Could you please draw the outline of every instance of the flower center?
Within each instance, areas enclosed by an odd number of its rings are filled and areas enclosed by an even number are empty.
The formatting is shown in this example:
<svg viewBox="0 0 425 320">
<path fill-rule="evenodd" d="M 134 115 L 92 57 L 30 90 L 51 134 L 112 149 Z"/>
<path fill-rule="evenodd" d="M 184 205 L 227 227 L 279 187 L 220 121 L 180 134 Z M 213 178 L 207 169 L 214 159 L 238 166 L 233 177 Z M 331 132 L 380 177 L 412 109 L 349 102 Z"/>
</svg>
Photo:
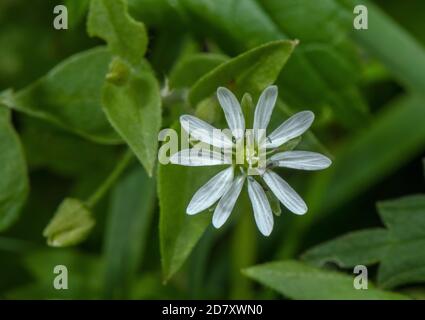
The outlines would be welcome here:
<svg viewBox="0 0 425 320">
<path fill-rule="evenodd" d="M 255 146 L 246 145 L 245 148 L 245 162 L 250 166 L 255 165 L 258 161 L 259 160 L 257 148 L 256 150 Z"/>
<path fill-rule="evenodd" d="M 235 149 L 233 163 L 241 168 L 245 172 L 249 175 L 256 175 L 261 174 L 264 172 L 266 164 L 266 151 L 264 147 L 254 139 L 254 135 L 248 132 L 252 130 L 247 130 L 246 133 L 245 138 L 240 140 L 235 143 Z"/>
</svg>

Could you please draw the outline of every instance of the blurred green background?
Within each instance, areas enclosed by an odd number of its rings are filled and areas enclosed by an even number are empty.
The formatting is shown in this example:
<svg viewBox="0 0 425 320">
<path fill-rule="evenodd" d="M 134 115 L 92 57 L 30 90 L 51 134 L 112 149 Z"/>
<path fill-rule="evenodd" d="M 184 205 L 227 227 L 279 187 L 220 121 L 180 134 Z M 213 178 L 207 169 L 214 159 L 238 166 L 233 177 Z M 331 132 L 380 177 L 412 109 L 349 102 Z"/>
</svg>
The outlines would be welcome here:
<svg viewBox="0 0 425 320">
<path fill-rule="evenodd" d="M 294 110 L 311 109 L 317 114 L 313 132 L 335 161 L 330 173 L 292 173 L 288 179 L 310 206 L 309 214 L 301 218 L 285 213 L 275 219 L 275 228 L 270 238 L 264 238 L 256 231 L 249 212 L 217 231 L 210 225 L 181 269 L 165 285 L 162 277 L 158 226 L 159 210 L 155 182 L 148 179 L 140 165 L 133 161 L 107 195 L 94 207 L 96 226 L 84 243 L 68 249 L 49 248 L 42 233 L 61 201 L 67 197 L 86 199 L 114 168 L 125 148 L 94 143 L 44 121 L 16 112 L 11 113 L 13 124 L 21 139 L 29 171 L 30 193 L 18 221 L 0 234 L 0 299 L 28 299 L 67 298 L 76 299 L 125 298 L 132 299 L 283 298 L 279 294 L 256 283 L 241 274 L 240 269 L 264 262 L 296 258 L 311 247 L 351 231 L 382 226 L 376 207 L 376 202 L 424 192 L 425 118 L 425 2 L 420 0 L 401 1 L 393 0 L 374 1 L 368 31 L 352 29 L 354 1 L 336 0 L 305 1 L 239 0 L 129 0 L 129 12 L 136 19 L 145 23 L 149 33 L 148 58 L 162 87 L 178 61 L 190 53 L 211 52 L 232 57 L 260 44 L 279 39 L 300 39 L 300 44 L 277 81 L 283 101 Z M 87 35 L 85 21 L 90 0 L 52 1 L 48 0 L 0 0 L 0 90 L 25 88 L 71 55 L 104 43 Z M 59 264 L 67 265 L 69 273 L 69 289 L 61 291 L 53 289 L 53 267 Z M 55 30 L 52 25 L 54 7 L 64 3 L 69 9 L 69 30 Z M 170 126 L 175 116 L 168 108 L 164 113 L 163 127 Z M 398 289 L 408 292 L 412 288 L 425 294 L 419 282 Z M 369 271 L 372 281 L 376 275 L 376 266 Z"/>
</svg>

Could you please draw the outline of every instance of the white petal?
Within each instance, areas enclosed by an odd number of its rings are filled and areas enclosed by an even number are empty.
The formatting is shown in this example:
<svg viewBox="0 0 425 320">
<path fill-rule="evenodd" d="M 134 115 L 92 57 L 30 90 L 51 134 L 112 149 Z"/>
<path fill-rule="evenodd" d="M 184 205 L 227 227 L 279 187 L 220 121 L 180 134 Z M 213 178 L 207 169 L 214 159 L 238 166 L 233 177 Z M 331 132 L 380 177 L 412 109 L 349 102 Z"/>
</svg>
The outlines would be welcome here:
<svg viewBox="0 0 425 320">
<path fill-rule="evenodd" d="M 294 169 L 309 170 L 319 170 L 328 168 L 332 162 L 330 159 L 323 155 L 318 153 L 305 151 L 285 151 L 287 152 L 278 153 L 272 156 L 270 160 L 280 167 L 285 167 Z"/>
<path fill-rule="evenodd" d="M 314 116 L 313 112 L 309 111 L 303 111 L 294 115 L 284 122 L 267 137 L 267 141 L 266 148 L 274 148 L 278 147 L 284 143 L 303 134 L 311 125 L 314 120 Z"/>
<path fill-rule="evenodd" d="M 231 91 L 224 87 L 219 87 L 217 90 L 217 96 L 221 106 L 224 111 L 225 115 L 228 125 L 236 139 L 239 140 L 244 134 L 245 126 L 245 122 L 241 107 L 237 99 Z"/>
<path fill-rule="evenodd" d="M 292 187 L 277 174 L 269 170 L 264 173 L 263 178 L 266 183 L 270 189 L 280 201 L 283 205 L 293 213 L 301 215 L 307 213 L 307 207 L 305 203 Z"/>
<path fill-rule="evenodd" d="M 206 122 L 196 117 L 189 115 L 182 115 L 180 118 L 180 122 L 183 129 L 195 139 L 213 146 L 220 148 L 232 148 L 232 143 L 231 139 L 224 134 L 219 129 L 215 128 Z"/>
<path fill-rule="evenodd" d="M 224 193 L 229 187 L 233 179 L 233 167 L 229 167 L 229 168 L 222 171 L 217 174 L 212 178 L 195 193 L 190 202 L 186 210 L 187 214 L 192 215 L 196 214 L 208 208 L 214 204 Z"/>
<path fill-rule="evenodd" d="M 231 159 L 220 153 L 203 149 L 191 148 L 193 149 L 185 149 L 172 155 L 170 158 L 170 163 L 186 166 L 211 166 L 216 165 L 231 164 Z"/>
<path fill-rule="evenodd" d="M 254 213 L 254 217 L 258 228 L 261 233 L 265 236 L 269 236 L 271 234 L 274 224 L 272 211 L 266 195 L 263 189 L 260 184 L 251 177 L 248 177 L 248 192 L 251 202 Z"/>
<path fill-rule="evenodd" d="M 239 196 L 243 186 L 245 179 L 245 175 L 241 175 L 236 177 L 232 183 L 229 188 L 222 197 L 218 203 L 217 207 L 216 207 L 214 212 L 212 221 L 215 228 L 219 228 L 226 222 L 230 215 Z"/>
<path fill-rule="evenodd" d="M 267 129 L 278 95 L 278 91 L 277 86 L 268 86 L 262 93 L 259 99 L 255 110 L 254 119 L 253 129 Z"/>
</svg>

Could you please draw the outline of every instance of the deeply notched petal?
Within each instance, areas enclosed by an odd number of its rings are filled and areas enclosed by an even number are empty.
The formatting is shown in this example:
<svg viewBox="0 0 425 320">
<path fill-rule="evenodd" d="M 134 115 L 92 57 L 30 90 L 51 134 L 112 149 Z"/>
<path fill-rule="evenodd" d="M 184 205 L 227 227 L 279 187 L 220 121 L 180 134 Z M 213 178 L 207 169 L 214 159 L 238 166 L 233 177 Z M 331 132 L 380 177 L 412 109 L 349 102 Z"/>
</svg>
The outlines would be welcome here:
<svg viewBox="0 0 425 320">
<path fill-rule="evenodd" d="M 268 86 L 262 93 L 259 99 L 255 110 L 253 128 L 255 130 L 262 129 L 266 130 L 269 123 L 272 113 L 277 100 L 278 92 L 277 86 Z"/>
<path fill-rule="evenodd" d="M 185 149 L 178 152 L 174 154 L 170 157 L 170 163 L 175 164 L 186 166 L 212 166 L 217 165 L 232 164 L 232 159 L 223 154 L 205 149 L 191 148 L 193 149 Z"/>
<path fill-rule="evenodd" d="M 216 147 L 221 148 L 232 148 L 232 142 L 230 138 L 224 134 L 219 129 L 215 128 L 206 122 L 196 117 L 189 115 L 182 115 L 180 118 L 180 122 L 183 129 L 191 136 L 197 140 Z"/>
<path fill-rule="evenodd" d="M 245 121 L 240 104 L 235 96 L 231 91 L 224 87 L 219 87 L 217 90 L 217 97 L 222 108 L 224 112 L 226 120 L 230 129 L 237 140 L 243 137 L 245 129 Z"/>
<path fill-rule="evenodd" d="M 314 120 L 314 116 L 313 112 L 309 111 L 303 111 L 294 115 L 284 122 L 267 137 L 266 148 L 276 148 L 280 146 L 286 142 L 303 134 L 307 130 L 308 130 Z"/>
<path fill-rule="evenodd" d="M 265 236 L 269 236 L 272 231 L 274 223 L 272 211 L 266 195 L 263 189 L 260 184 L 251 177 L 248 177 L 248 192 L 251 202 L 254 214 L 255 221 L 260 232 Z"/>
<path fill-rule="evenodd" d="M 229 168 L 222 171 L 217 174 L 212 178 L 195 193 L 190 202 L 186 210 L 187 214 L 192 215 L 196 214 L 210 207 L 224 194 L 231 184 L 233 179 L 233 167 L 229 167 Z"/>
<path fill-rule="evenodd" d="M 215 228 L 219 228 L 226 222 L 230 215 L 241 192 L 245 179 L 245 175 L 240 175 L 234 179 L 232 183 L 228 189 L 224 194 L 218 203 L 213 215 L 213 219 L 212 221 Z"/>
<path fill-rule="evenodd" d="M 295 169 L 306 170 L 310 170 L 310 171 L 326 169 L 331 165 L 332 161 L 327 157 L 319 153 L 312 152 L 306 151 L 288 151 L 274 154 L 270 159 L 272 163 L 280 167 L 285 167 Z"/>
<path fill-rule="evenodd" d="M 269 170 L 264 173 L 262 177 L 267 185 L 274 194 L 285 207 L 292 212 L 299 215 L 305 214 L 307 211 L 307 206 L 303 200 L 290 185 L 277 174 Z"/>
</svg>

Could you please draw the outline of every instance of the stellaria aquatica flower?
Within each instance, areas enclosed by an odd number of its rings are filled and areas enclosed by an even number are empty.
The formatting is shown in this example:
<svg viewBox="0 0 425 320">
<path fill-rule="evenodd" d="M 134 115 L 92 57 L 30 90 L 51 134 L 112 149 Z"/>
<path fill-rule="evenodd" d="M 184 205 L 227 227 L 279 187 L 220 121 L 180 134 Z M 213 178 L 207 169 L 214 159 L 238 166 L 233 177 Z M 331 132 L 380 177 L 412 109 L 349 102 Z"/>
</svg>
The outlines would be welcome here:
<svg viewBox="0 0 425 320">
<path fill-rule="evenodd" d="M 208 150 L 197 148 L 191 148 L 180 151 L 171 156 L 170 163 L 188 166 L 230 165 L 227 169 L 220 172 L 213 177 L 195 193 L 186 210 L 187 214 L 192 215 L 199 213 L 217 204 L 214 210 L 212 222 L 216 228 L 220 228 L 228 219 L 232 211 L 246 181 L 256 223 L 259 230 L 263 235 L 268 236 L 272 231 L 274 223 L 273 213 L 263 186 L 269 189 L 284 206 L 293 213 L 300 215 L 307 213 L 307 206 L 303 200 L 287 182 L 272 170 L 275 167 L 282 167 L 305 170 L 320 170 L 331 166 L 331 160 L 325 156 L 318 153 L 306 151 L 289 151 L 279 152 L 279 148 L 289 141 L 302 135 L 311 125 L 314 119 L 314 114 L 310 111 L 304 111 L 297 113 L 288 119 L 266 137 L 266 131 L 277 99 L 278 91 L 277 86 L 269 86 L 262 92 L 255 109 L 252 131 L 245 128 L 245 119 L 240 105 L 237 99 L 231 91 L 223 87 L 217 88 L 217 97 L 224 112 L 230 131 L 230 135 L 215 128 L 206 122 L 196 117 L 189 115 L 181 116 L 180 121 L 183 129 L 194 139 L 213 148 L 213 150 Z M 263 155 L 265 157 L 264 164 L 253 170 L 253 164 L 260 163 Z M 246 144 L 242 143 L 246 137 Z"/>
</svg>

